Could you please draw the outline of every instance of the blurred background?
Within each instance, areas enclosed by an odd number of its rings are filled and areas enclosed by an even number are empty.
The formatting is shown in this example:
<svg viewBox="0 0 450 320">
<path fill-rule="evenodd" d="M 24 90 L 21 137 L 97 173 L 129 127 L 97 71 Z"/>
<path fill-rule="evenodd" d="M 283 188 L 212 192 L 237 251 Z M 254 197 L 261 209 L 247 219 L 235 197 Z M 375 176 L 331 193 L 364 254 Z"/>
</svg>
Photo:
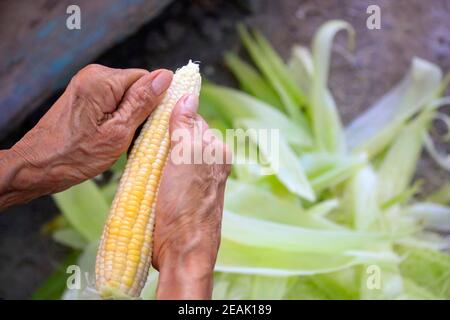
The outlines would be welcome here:
<svg viewBox="0 0 450 320">
<path fill-rule="evenodd" d="M 84 65 L 95 62 L 111 67 L 125 68 L 134 67 L 150 69 L 161 68 L 176 69 L 190 59 L 200 62 L 203 75 L 215 83 L 237 86 L 223 63 L 223 53 L 227 50 L 237 52 L 242 51 L 235 24 L 241 22 L 261 30 L 283 57 L 287 56 L 293 43 L 309 45 L 313 34 L 321 24 L 331 19 L 342 19 L 351 22 L 357 33 L 355 54 L 351 64 L 344 54 L 333 55 L 330 85 L 345 124 L 370 105 L 403 77 L 414 55 L 438 64 L 445 71 L 450 70 L 450 1 L 440 0 L 427 1 L 415 0 L 343 0 L 339 1 L 261 0 L 202 0 L 190 1 L 146 0 L 76 1 L 81 9 L 81 30 L 69 30 L 65 29 L 66 7 L 74 1 L 40 0 L 25 0 L 11 1 L 1 0 L 0 5 L 0 119 L 0 149 L 9 148 L 33 126 L 58 97 L 71 77 Z M 0 299 L 27 299 L 56 268 L 70 251 L 53 241 L 50 235 L 43 232 L 42 226 L 58 214 L 58 210 L 51 197 L 47 196 L 6 210 L 0 214 Z M 449 174 L 441 169 L 425 155 L 419 164 L 419 175 L 426 180 L 430 189 L 449 180 Z M 367 8 L 371 3 L 381 7 L 381 30 L 370 30 L 366 28 Z M 344 38 L 340 35 L 334 50 L 343 51 L 345 47 Z"/>
</svg>

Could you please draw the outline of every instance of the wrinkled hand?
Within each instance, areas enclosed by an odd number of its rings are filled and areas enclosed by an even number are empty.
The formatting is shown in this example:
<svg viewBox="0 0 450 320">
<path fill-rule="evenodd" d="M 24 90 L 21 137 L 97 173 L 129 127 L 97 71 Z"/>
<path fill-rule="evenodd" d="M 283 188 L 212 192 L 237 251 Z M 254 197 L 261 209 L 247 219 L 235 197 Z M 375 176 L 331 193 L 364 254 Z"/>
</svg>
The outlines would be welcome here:
<svg viewBox="0 0 450 320">
<path fill-rule="evenodd" d="M 16 183 L 22 187 L 39 188 L 39 194 L 45 194 L 61 191 L 73 185 L 100 174 L 111 166 L 121 154 L 127 150 L 139 125 L 146 119 L 159 102 L 172 79 L 172 72 L 167 70 L 148 71 L 140 69 L 114 69 L 98 65 L 88 65 L 74 76 L 63 94 L 32 130 L 27 133 L 12 149 L 25 163 L 28 170 L 21 170 L 21 176 Z"/>
<path fill-rule="evenodd" d="M 205 133 L 208 127 L 205 121 L 197 114 L 198 98 L 190 95 L 181 99 L 175 107 L 171 117 L 170 129 L 172 138 L 171 155 L 164 170 L 157 202 L 153 252 L 153 265 L 160 270 L 160 276 L 157 295 L 159 299 L 171 298 L 196 299 L 211 298 L 213 270 L 219 246 L 225 183 L 230 171 L 230 154 L 225 144 L 216 139 L 194 134 L 195 128 L 201 133 Z M 210 149 L 220 150 L 224 164 L 217 163 L 209 164 L 203 162 L 199 164 L 175 164 L 173 160 L 176 155 L 174 147 L 183 140 L 174 141 L 175 137 L 173 133 L 177 130 L 185 130 L 192 138 L 188 143 L 191 147 L 191 151 L 196 152 L 204 150 L 208 145 Z"/>
<path fill-rule="evenodd" d="M 113 69 L 97 65 L 90 65 L 80 71 L 71 81 L 64 93 L 31 131 L 9 150 L 0 150 L 0 210 L 14 204 L 21 203 L 45 194 L 58 192 L 99 174 L 111 166 L 121 154 L 127 150 L 139 125 L 146 119 L 160 101 L 172 78 L 172 72 L 165 70 L 150 72 L 138 69 Z M 224 144 L 218 140 L 200 135 L 200 139 L 190 141 L 193 151 L 207 147 L 221 151 L 227 163 L 176 164 L 170 157 L 164 170 L 157 202 L 156 224 L 154 234 L 153 265 L 160 270 L 157 297 L 161 299 L 202 299 L 211 297 L 213 270 L 220 241 L 220 232 L 224 195 L 225 183 L 230 171 L 230 155 Z M 203 134 L 209 127 L 197 113 L 198 98 L 192 95 L 181 98 L 172 113 L 170 127 L 171 135 L 178 130 L 188 130 L 190 137 L 199 138 L 193 133 L 197 128 Z M 178 142 L 172 141 L 171 156 Z"/>
</svg>

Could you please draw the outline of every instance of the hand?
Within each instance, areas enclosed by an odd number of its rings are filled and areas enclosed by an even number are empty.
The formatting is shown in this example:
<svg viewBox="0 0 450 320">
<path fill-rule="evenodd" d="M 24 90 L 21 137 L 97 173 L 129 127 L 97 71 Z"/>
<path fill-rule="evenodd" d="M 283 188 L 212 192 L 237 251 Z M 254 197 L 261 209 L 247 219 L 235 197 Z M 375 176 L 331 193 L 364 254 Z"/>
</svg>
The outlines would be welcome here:
<svg viewBox="0 0 450 320">
<path fill-rule="evenodd" d="M 157 294 L 157 299 L 210 299 L 212 292 L 212 276 L 220 241 L 221 223 L 224 195 L 225 183 L 230 171 L 230 154 L 226 146 L 218 139 L 202 137 L 209 127 L 206 123 L 197 113 L 198 98 L 192 95 L 188 95 L 180 100 L 175 107 L 171 117 L 170 127 L 172 142 L 172 150 L 162 178 L 157 203 L 153 250 L 153 265 L 160 271 L 160 275 Z M 204 150 L 208 145 L 210 149 L 219 150 L 223 153 L 222 159 L 227 163 L 199 164 L 174 164 L 175 146 L 184 141 L 175 141 L 175 130 L 185 130 L 192 139 L 188 144 L 194 152 Z M 198 129 L 201 135 L 194 135 L 194 129 Z"/>
<path fill-rule="evenodd" d="M 58 192 L 100 174 L 112 165 L 120 155 L 127 150 L 139 125 L 145 120 L 159 102 L 172 79 L 172 72 L 167 70 L 148 71 L 139 69 L 114 69 L 98 65 L 88 65 L 75 75 L 62 95 L 32 130 L 27 133 L 20 141 L 9 150 L 0 152 L 0 205 L 0 209 L 15 203 L 26 201 L 41 195 Z"/>
</svg>

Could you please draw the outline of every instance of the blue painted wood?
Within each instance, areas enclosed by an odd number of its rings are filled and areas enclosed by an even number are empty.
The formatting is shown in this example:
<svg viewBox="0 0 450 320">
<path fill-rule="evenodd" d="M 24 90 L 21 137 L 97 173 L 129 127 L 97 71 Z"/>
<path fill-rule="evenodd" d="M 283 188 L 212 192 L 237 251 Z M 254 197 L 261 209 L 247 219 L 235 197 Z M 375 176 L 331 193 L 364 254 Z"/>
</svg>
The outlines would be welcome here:
<svg viewBox="0 0 450 320">
<path fill-rule="evenodd" d="M 0 2 L 0 139 L 19 123 L 54 91 L 66 85 L 71 76 L 80 68 L 94 59 L 106 49 L 124 38 L 157 14 L 171 1 L 169 0 L 81 0 L 36 0 L 32 1 L 10 1 Z M 66 26 L 66 20 L 69 16 L 66 12 L 67 6 L 75 3 L 81 8 L 81 30 L 69 30 Z"/>
</svg>

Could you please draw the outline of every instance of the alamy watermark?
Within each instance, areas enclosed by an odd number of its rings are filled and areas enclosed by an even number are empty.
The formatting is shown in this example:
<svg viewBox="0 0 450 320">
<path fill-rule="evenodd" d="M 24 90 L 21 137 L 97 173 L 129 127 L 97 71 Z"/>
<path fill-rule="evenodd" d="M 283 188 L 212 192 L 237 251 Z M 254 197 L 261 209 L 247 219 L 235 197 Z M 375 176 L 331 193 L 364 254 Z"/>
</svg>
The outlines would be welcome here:
<svg viewBox="0 0 450 320">
<path fill-rule="evenodd" d="M 366 274 L 367 276 L 366 281 L 366 285 L 367 289 L 372 290 L 380 290 L 381 288 L 382 283 L 381 274 L 381 268 L 377 265 L 369 265 L 366 269 Z"/>
<path fill-rule="evenodd" d="M 69 274 L 66 281 L 66 287 L 70 290 L 79 290 L 83 287 L 94 287 L 94 277 L 87 272 L 83 273 L 81 268 L 77 265 L 69 265 L 66 270 L 66 273 Z"/>
<path fill-rule="evenodd" d="M 74 4 L 70 4 L 66 9 L 66 13 L 69 15 L 66 20 L 66 25 L 67 29 L 72 30 L 81 30 L 81 10 L 80 6 Z M 377 5 L 369 5 L 366 10 L 366 13 L 370 15 L 366 18 L 366 27 L 370 30 L 381 30 L 381 8 Z"/>
<path fill-rule="evenodd" d="M 279 129 L 257 129 L 253 128 L 243 129 L 228 129 L 224 132 L 216 129 L 208 129 L 204 130 L 200 127 L 196 126 L 193 130 L 182 128 L 176 129 L 172 132 L 171 137 L 172 151 L 170 155 L 170 160 L 175 164 L 223 164 L 246 165 L 255 165 L 260 169 L 259 175 L 270 175 L 275 174 L 279 171 L 280 163 L 280 133 Z M 225 152 L 224 144 L 228 145 L 228 152 Z"/>
<path fill-rule="evenodd" d="M 367 8 L 366 13 L 369 14 L 369 15 L 366 21 L 366 27 L 370 30 L 377 30 L 381 29 L 381 10 L 379 6 L 377 5 L 369 5 Z"/>
<path fill-rule="evenodd" d="M 79 6 L 77 5 L 69 5 L 66 10 L 66 13 L 69 15 L 66 20 L 66 25 L 67 29 L 72 30 L 80 30 L 81 28 L 81 10 Z"/>
<path fill-rule="evenodd" d="M 66 287 L 70 290 L 79 290 L 85 287 L 94 287 L 94 276 L 89 274 L 89 272 L 83 272 L 79 265 L 71 265 L 67 267 L 66 272 L 69 275 L 66 281 Z M 369 290 L 380 290 L 382 287 L 382 272 L 380 266 L 376 265 L 370 265 L 365 269 L 366 279 L 366 288 Z"/>
</svg>

